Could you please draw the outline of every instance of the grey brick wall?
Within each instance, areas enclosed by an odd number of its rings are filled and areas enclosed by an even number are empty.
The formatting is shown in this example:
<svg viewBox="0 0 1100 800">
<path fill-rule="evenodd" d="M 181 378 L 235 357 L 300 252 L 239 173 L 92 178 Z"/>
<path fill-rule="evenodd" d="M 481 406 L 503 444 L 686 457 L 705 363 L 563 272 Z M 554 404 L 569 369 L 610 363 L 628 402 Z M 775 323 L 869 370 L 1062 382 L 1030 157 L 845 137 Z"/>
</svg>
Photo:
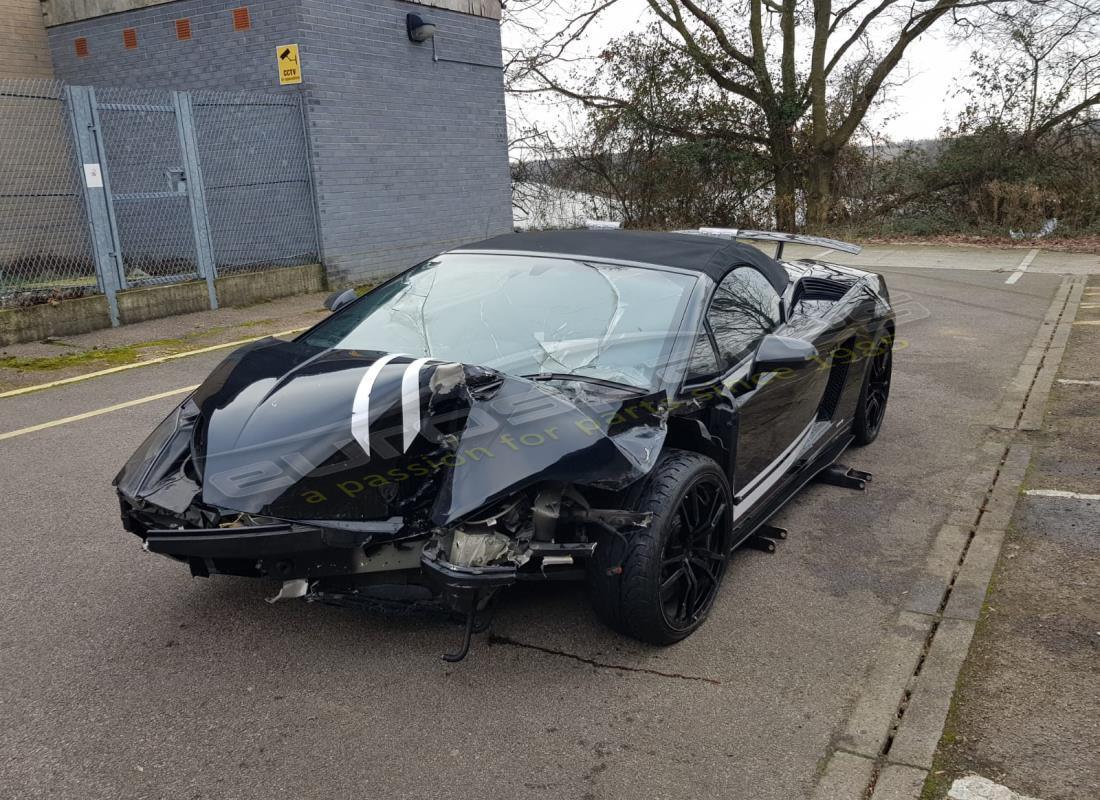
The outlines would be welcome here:
<svg viewBox="0 0 1100 800">
<path fill-rule="evenodd" d="M 494 20 L 389 0 L 303 0 L 308 49 L 303 58 L 306 77 L 316 88 L 309 100 L 309 125 L 314 148 L 318 198 L 325 230 L 324 247 L 327 262 L 340 278 L 349 281 L 403 267 L 457 244 L 510 230 L 512 225 L 499 28 Z M 440 58 L 460 59 L 484 66 L 432 60 L 432 43 L 414 44 L 405 36 L 405 14 L 414 11 L 437 25 L 436 46 Z"/>
<path fill-rule="evenodd" d="M 279 91 L 273 54 L 277 45 L 295 41 L 300 27 L 300 0 L 264 0 L 249 6 L 252 28 L 245 31 L 233 31 L 232 10 L 244 4 L 239 0 L 180 0 L 169 3 L 49 28 L 47 32 L 57 77 L 74 84 L 141 88 L 206 89 L 250 89 Z M 175 19 L 189 18 L 193 37 L 182 42 L 176 38 Z M 126 49 L 123 44 L 123 29 L 135 28 L 138 39 L 137 49 Z M 74 42 L 79 37 L 87 38 L 89 54 L 84 58 L 77 57 Z M 282 87 L 282 91 L 293 91 L 295 87 Z"/>
<path fill-rule="evenodd" d="M 296 92 L 295 87 L 278 87 L 274 53 L 277 45 L 296 41 L 301 47 L 307 116 L 324 260 L 334 285 L 350 284 L 388 274 L 452 246 L 510 230 L 512 225 L 499 30 L 496 20 L 393 0 L 267 0 L 249 5 L 253 28 L 234 32 L 231 12 L 241 1 L 179 0 L 171 3 L 54 27 L 48 30 L 57 76 L 72 83 L 190 89 L 257 89 Z M 416 12 L 437 25 L 435 62 L 431 43 L 413 44 L 405 36 L 405 13 Z M 177 41 L 173 22 L 182 16 L 191 20 L 192 40 Z M 122 30 L 137 29 L 138 49 L 123 48 Z M 89 56 L 79 59 L 72 44 L 77 37 L 88 38 Z"/>
</svg>

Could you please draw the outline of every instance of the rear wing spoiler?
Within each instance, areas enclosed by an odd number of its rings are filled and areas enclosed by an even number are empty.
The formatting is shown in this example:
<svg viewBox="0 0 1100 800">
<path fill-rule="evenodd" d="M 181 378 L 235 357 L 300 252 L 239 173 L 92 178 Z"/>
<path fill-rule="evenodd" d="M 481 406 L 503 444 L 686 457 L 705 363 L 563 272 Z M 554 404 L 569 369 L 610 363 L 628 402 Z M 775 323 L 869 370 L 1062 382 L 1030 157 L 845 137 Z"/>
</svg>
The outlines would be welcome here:
<svg viewBox="0 0 1100 800">
<path fill-rule="evenodd" d="M 823 237 L 781 232 L 749 230 L 730 228 L 701 227 L 694 230 L 680 230 L 675 233 L 710 236 L 735 240 L 764 241 L 775 242 L 777 246 L 774 256 L 777 260 L 782 257 L 784 245 L 788 243 L 796 243 L 854 254 L 859 254 L 862 250 L 861 246 Z M 619 221 L 584 219 L 585 228 L 599 230 L 619 230 L 623 224 Z"/>
<path fill-rule="evenodd" d="M 861 246 L 823 237 L 779 232 L 736 229 L 732 228 L 716 228 L 702 227 L 695 231 L 680 231 L 684 233 L 692 233 L 736 240 L 762 241 L 775 242 L 777 246 L 774 257 L 778 259 L 782 257 L 784 245 L 788 243 L 796 243 L 854 254 L 859 254 L 862 250 Z"/>
</svg>

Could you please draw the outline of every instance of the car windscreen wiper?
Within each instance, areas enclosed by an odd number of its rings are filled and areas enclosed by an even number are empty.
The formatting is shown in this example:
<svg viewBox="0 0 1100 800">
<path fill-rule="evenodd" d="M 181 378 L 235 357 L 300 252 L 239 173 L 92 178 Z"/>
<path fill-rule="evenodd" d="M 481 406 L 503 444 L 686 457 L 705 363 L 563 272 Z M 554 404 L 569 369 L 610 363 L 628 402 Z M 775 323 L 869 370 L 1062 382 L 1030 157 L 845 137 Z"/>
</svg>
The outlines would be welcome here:
<svg viewBox="0 0 1100 800">
<path fill-rule="evenodd" d="M 644 388 L 628 384 L 579 374 L 550 372 L 552 373 L 538 373 L 519 376 L 534 381 L 549 381 L 554 380 L 583 382 L 615 389 L 636 392 L 644 392 Z"/>
</svg>

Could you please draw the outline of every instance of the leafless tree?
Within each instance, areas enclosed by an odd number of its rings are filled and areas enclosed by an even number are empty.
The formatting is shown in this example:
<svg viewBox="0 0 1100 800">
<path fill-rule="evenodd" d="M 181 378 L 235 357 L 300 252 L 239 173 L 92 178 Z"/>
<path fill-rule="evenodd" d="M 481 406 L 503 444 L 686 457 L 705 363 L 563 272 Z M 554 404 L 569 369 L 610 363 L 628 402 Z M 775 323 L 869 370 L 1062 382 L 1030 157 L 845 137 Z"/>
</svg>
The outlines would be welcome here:
<svg viewBox="0 0 1100 800">
<path fill-rule="evenodd" d="M 774 183 L 776 223 L 780 229 L 795 230 L 797 190 L 804 187 L 808 225 L 818 228 L 827 222 L 834 202 L 833 181 L 839 154 L 860 127 L 918 37 L 936 28 L 954 24 L 963 34 L 1016 37 L 1035 67 L 1028 118 L 1034 131 L 1059 123 L 1100 102 L 1095 81 L 1063 108 L 1040 123 L 1039 68 L 1058 48 L 1052 30 L 1081 27 L 1097 18 L 1094 0 L 768 0 L 645 0 L 658 23 L 651 44 L 671 48 L 675 58 L 692 69 L 710 98 L 734 110 L 735 125 L 724 125 L 721 136 L 757 150 L 767 159 Z M 639 122 L 691 141 L 711 135 L 697 116 L 654 113 L 652 108 L 639 108 L 628 85 L 581 71 L 576 50 L 597 21 L 608 16 L 619 0 L 577 0 L 586 4 L 570 12 L 557 30 L 511 58 L 511 88 L 515 92 L 553 92 L 599 110 L 629 109 Z M 1063 71 L 1069 95 L 1091 68 Z M 1031 19 L 1039 23 L 1019 30 L 1047 32 L 1030 39 L 1028 33 L 1011 32 L 1012 20 Z M 606 62 L 616 54 L 610 49 L 596 56 Z M 1095 64 L 1095 57 L 1081 51 L 1079 60 Z"/>
</svg>

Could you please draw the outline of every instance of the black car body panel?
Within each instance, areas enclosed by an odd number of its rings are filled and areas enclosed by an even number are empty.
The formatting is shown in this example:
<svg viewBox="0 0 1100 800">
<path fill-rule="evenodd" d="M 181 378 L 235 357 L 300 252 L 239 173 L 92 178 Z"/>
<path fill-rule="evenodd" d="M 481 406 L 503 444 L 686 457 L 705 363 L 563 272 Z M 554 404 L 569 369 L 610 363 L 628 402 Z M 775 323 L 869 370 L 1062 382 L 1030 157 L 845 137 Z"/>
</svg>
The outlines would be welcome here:
<svg viewBox="0 0 1100 800">
<path fill-rule="evenodd" d="M 894 319 L 884 281 L 876 274 L 816 261 L 777 262 L 743 245 L 688 235 L 568 232 L 504 237 L 453 251 L 459 258 L 493 265 L 522 257 L 539 276 L 543 257 L 595 269 L 614 293 L 613 326 L 633 312 L 617 271 L 636 268 L 676 274 L 677 308 L 667 314 L 667 342 L 631 344 L 629 332 L 615 335 L 628 348 L 648 347 L 653 363 L 630 384 L 592 374 L 542 372 L 525 378 L 509 370 L 443 358 L 340 346 L 370 303 L 401 303 L 412 275 L 450 262 L 428 261 L 350 304 L 293 341 L 261 340 L 234 352 L 146 440 L 115 479 L 125 528 L 142 537 L 148 549 L 189 563 L 194 575 L 221 573 L 303 581 L 312 596 L 346 597 L 376 583 L 425 585 L 453 600 L 467 590 L 492 590 L 517 580 L 577 577 L 602 536 L 627 539 L 649 521 L 632 509 L 632 495 L 666 450 L 690 450 L 714 460 L 727 476 L 733 500 L 731 542 L 742 543 L 813 476 L 831 465 L 853 440 L 853 419 L 873 347 L 892 341 Z M 714 322 L 727 279 L 739 267 L 761 274 L 768 307 L 734 310 L 734 319 L 772 314 L 743 357 L 724 360 L 726 342 L 740 337 Z M 542 343 L 539 359 L 569 360 Z M 483 303 L 478 324 L 494 334 Z"/>
<path fill-rule="evenodd" d="M 153 436 L 133 464 L 151 464 L 139 481 L 136 469 L 125 469 L 118 479 L 119 490 L 126 496 L 178 514 L 194 506 L 207 510 L 207 521 L 242 514 L 344 527 L 426 509 L 425 523 L 445 526 L 536 481 L 561 481 L 613 490 L 623 488 L 647 473 L 665 438 L 665 419 L 658 395 L 600 396 L 570 395 L 541 383 L 464 365 L 414 364 L 413 359 L 374 353 L 320 351 L 295 342 L 264 340 L 242 348 L 226 359 L 167 423 L 177 426 L 171 437 Z M 370 424 L 356 426 L 350 419 L 356 393 L 370 369 L 384 360 L 371 388 Z M 415 371 L 418 423 L 409 448 L 402 446 L 408 409 L 402 405 L 402 384 L 409 371 Z M 450 386 L 431 385 L 439 367 L 451 368 Z"/>
</svg>

